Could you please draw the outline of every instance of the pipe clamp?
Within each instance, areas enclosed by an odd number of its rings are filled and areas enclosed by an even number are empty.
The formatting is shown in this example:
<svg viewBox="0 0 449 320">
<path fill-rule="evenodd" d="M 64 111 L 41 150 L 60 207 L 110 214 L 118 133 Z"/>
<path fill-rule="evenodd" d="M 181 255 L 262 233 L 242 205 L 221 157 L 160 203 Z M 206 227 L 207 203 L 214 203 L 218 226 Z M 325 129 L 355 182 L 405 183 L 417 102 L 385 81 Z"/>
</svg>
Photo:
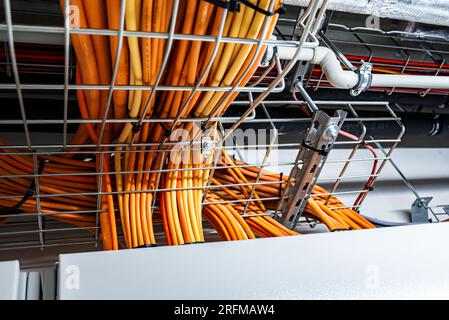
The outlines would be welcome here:
<svg viewBox="0 0 449 320">
<path fill-rule="evenodd" d="M 372 81 L 372 64 L 367 62 L 362 62 L 362 64 L 358 70 L 356 71 L 359 77 L 359 78 L 358 82 L 356 86 L 350 90 L 350 94 L 353 96 L 357 96 L 362 92 L 366 91 L 371 85 Z"/>
</svg>

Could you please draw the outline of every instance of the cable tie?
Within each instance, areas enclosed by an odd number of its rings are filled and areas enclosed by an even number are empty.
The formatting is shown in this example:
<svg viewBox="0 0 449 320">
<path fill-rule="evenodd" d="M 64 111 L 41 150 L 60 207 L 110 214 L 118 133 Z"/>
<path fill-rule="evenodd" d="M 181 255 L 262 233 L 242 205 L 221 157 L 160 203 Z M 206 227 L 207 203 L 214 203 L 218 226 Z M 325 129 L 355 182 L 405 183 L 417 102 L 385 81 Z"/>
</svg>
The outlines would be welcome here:
<svg viewBox="0 0 449 320">
<path fill-rule="evenodd" d="M 240 0 L 231 0 L 227 1 L 217 0 L 204 0 L 216 6 L 221 8 L 226 9 L 232 12 L 239 12 L 240 10 Z"/>
<path fill-rule="evenodd" d="M 164 133 L 164 137 L 169 138 L 170 138 L 172 131 L 171 132 L 169 128 L 168 130 L 165 126 L 162 126 L 163 130 L 164 130 L 163 135 Z"/>
<path fill-rule="evenodd" d="M 303 147 L 314 152 L 316 152 L 323 156 L 327 156 L 328 155 L 328 151 L 321 149 L 316 148 L 308 144 L 303 140 L 302 144 L 301 142 L 302 147 Z"/>
<path fill-rule="evenodd" d="M 157 247 L 157 244 L 145 244 L 132 248 L 135 249 L 148 248 Z"/>
<path fill-rule="evenodd" d="M 258 12 L 267 16 L 272 16 L 276 14 L 283 15 L 286 13 L 286 8 L 284 4 L 280 4 L 280 5 L 276 10 L 272 11 L 268 11 L 254 4 L 247 0 L 231 0 L 227 1 L 215 0 L 204 0 L 218 7 L 226 9 L 232 12 L 240 12 L 240 4 L 242 4 Z"/>
<path fill-rule="evenodd" d="M 214 123 L 209 123 L 201 122 L 200 126 L 201 130 L 203 133 L 208 131 L 208 130 L 212 128 L 213 124 Z"/>
<path fill-rule="evenodd" d="M 197 241 L 193 242 L 185 243 L 184 245 L 198 244 L 202 244 L 205 242 L 203 241 Z"/>
<path fill-rule="evenodd" d="M 142 127 L 142 125 L 137 122 L 133 122 L 132 125 L 132 129 L 133 133 L 137 134 L 139 131 L 140 133 L 140 131 Z"/>
<path fill-rule="evenodd" d="M 347 231 L 351 229 L 345 228 L 336 228 L 331 231 L 331 232 L 342 231 Z"/>
<path fill-rule="evenodd" d="M 276 14 L 283 15 L 286 13 L 286 8 L 284 4 L 281 4 L 276 10 L 272 11 L 268 11 L 257 6 L 247 0 L 240 0 L 241 3 L 253 9 L 254 10 L 267 16 L 272 16 Z"/>
<path fill-rule="evenodd" d="M 24 203 L 34 196 L 36 190 L 35 189 L 36 185 L 36 181 L 33 177 L 33 179 L 30 185 L 25 189 L 26 191 L 24 195 L 21 200 L 16 203 L 13 207 L 7 208 L 1 211 L 0 210 L 0 214 L 5 214 L 12 213 L 16 211 L 22 207 Z M 39 165 L 37 174 L 39 174 L 40 175 L 43 171 L 45 164 L 46 160 L 39 159 Z"/>
</svg>

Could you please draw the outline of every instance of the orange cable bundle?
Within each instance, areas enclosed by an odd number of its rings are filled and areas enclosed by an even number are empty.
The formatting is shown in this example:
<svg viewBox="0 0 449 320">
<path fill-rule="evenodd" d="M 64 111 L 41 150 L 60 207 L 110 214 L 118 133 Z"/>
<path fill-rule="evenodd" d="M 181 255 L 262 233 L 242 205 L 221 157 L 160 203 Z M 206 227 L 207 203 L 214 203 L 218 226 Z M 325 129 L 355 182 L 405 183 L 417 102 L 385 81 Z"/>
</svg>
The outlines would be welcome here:
<svg viewBox="0 0 449 320">
<path fill-rule="evenodd" d="M 19 212 L 37 213 L 40 207 L 41 212 L 56 220 L 70 223 L 80 227 L 95 227 L 95 214 L 61 213 L 61 211 L 74 212 L 88 212 L 96 209 L 96 196 L 78 195 L 66 195 L 80 193 L 95 193 L 97 186 L 95 179 L 95 163 L 69 159 L 56 156 L 38 156 L 41 174 L 50 176 L 38 178 L 40 184 L 36 186 L 34 177 L 13 177 L 17 176 L 34 175 L 34 163 L 33 156 L 19 155 L 10 155 L 5 153 L 21 152 L 19 150 L 9 149 L 2 149 L 0 153 L 0 176 L 12 176 L 8 178 L 3 178 L 0 187 L 0 191 L 4 198 L 0 199 L 1 213 L 6 214 L 13 214 Z M 41 196 L 38 203 L 32 196 L 38 186 Z M 31 190 L 32 194 L 26 196 Z M 6 145 L 2 140 L 1 145 Z M 17 196 L 23 193 L 23 197 Z"/>
<path fill-rule="evenodd" d="M 330 194 L 322 187 L 315 185 L 311 196 L 308 200 L 305 213 L 314 217 L 327 226 L 330 231 L 343 230 L 354 230 L 375 228 L 375 226 L 355 211 L 347 207 L 336 197 Z M 266 170 L 261 171 L 258 167 L 245 166 L 247 167 L 238 169 L 247 177 L 247 181 L 251 183 L 255 182 L 258 175 L 260 174 L 259 185 L 254 186 L 257 190 L 258 195 L 265 198 L 276 197 L 280 197 L 290 178 L 284 175 L 273 173 Z M 237 183 L 231 177 L 232 175 L 225 174 L 223 170 L 216 170 L 214 183 L 215 185 Z M 230 199 L 245 198 L 247 193 L 243 193 L 240 186 L 239 187 L 223 188 L 226 194 L 226 197 Z M 242 166 L 247 164 L 234 160 L 230 160 L 227 164 Z M 274 210 L 277 206 L 277 202 L 265 202 L 273 205 L 269 208 Z M 319 196 L 320 197 L 313 196 L 314 194 Z M 233 170 L 234 168 L 225 170 Z"/>
<path fill-rule="evenodd" d="M 118 137 L 118 143 L 153 143 L 155 147 L 127 147 L 124 153 L 119 146 L 115 158 L 116 172 L 148 170 L 152 172 L 148 177 L 141 177 L 141 173 L 116 174 L 122 224 L 128 248 L 154 243 L 151 219 L 153 213 L 154 193 L 131 193 L 135 190 L 166 190 L 158 192 L 165 233 L 169 244 L 180 244 L 204 241 L 202 215 L 203 188 L 207 181 L 208 170 L 200 169 L 211 164 L 211 158 L 203 157 L 195 148 L 194 142 L 204 134 L 191 121 L 166 125 L 150 123 L 134 131 L 128 122 Z M 207 71 L 207 75 L 201 84 L 212 86 L 227 86 L 237 84 L 242 77 L 241 70 L 253 62 L 254 66 L 239 85 L 245 85 L 259 63 L 263 50 L 255 57 L 255 45 L 238 46 L 233 43 L 222 43 L 209 71 L 205 68 L 211 60 L 215 44 L 198 41 L 176 40 L 173 45 L 167 64 L 167 71 L 162 75 L 161 84 L 168 86 L 195 86 L 197 81 Z M 174 1 L 127 1 L 126 20 L 127 30 L 135 31 L 139 30 L 155 32 L 168 32 L 171 23 L 175 23 L 175 32 L 186 34 L 217 36 L 223 15 L 223 10 L 206 1 L 188 0 L 180 2 L 176 21 L 171 21 Z M 129 117 L 134 118 L 188 118 L 197 116 L 210 117 L 223 114 L 234 97 L 226 97 L 223 93 L 197 92 L 191 97 L 188 91 L 170 90 L 155 92 L 131 91 L 128 101 Z M 168 41 L 160 39 L 141 39 L 140 46 L 136 38 L 128 37 L 130 55 L 130 84 L 140 85 L 143 78 L 146 85 L 155 85 Z M 228 13 L 222 36 L 238 36 L 255 40 L 262 30 L 266 16 L 244 5 L 240 12 Z M 165 142 L 173 142 L 166 136 L 179 129 L 191 139 L 191 145 L 179 148 Z M 271 34 L 277 18 L 272 17 L 266 35 L 267 39 Z M 252 3 L 268 10 L 269 0 Z M 121 191 L 130 192 L 120 195 Z"/>
</svg>

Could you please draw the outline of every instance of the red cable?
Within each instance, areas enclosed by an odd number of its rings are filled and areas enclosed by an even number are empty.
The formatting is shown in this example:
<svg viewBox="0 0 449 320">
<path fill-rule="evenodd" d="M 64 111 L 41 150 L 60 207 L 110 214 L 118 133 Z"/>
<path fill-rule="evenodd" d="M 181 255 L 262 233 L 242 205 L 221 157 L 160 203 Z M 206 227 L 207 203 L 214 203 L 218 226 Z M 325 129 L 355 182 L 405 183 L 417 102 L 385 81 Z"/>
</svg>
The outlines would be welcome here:
<svg viewBox="0 0 449 320">
<path fill-rule="evenodd" d="M 406 61 L 402 60 L 374 57 L 369 62 L 395 64 L 399 67 L 401 67 L 405 65 Z M 440 64 L 436 63 L 425 62 L 413 61 L 409 61 L 407 65 L 407 66 L 426 67 L 440 67 Z M 362 60 L 366 61 L 370 58 L 369 57 L 353 55 L 344 55 L 350 60 L 354 60 L 358 61 Z M 443 64 L 442 69 L 449 69 L 449 64 Z"/>
<path fill-rule="evenodd" d="M 370 151 L 374 157 L 373 166 L 371 172 L 371 174 L 364 187 L 363 190 L 358 196 L 353 205 L 353 208 L 355 211 L 360 204 L 363 196 L 368 189 L 369 191 L 374 182 L 375 178 L 374 176 L 377 170 L 378 160 L 377 154 L 375 149 L 367 143 L 363 141 L 362 142 L 364 146 L 364 147 Z M 339 134 L 351 140 L 355 141 L 359 141 L 360 139 L 356 136 L 345 131 L 341 130 L 340 130 Z"/>
</svg>

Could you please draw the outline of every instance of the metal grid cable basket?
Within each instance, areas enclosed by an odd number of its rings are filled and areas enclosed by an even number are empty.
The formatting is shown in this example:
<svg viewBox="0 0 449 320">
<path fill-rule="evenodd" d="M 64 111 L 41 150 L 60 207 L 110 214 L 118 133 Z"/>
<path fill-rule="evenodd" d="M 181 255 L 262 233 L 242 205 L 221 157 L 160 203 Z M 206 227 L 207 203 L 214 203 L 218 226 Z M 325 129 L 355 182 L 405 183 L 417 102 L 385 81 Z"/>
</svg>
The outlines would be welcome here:
<svg viewBox="0 0 449 320">
<path fill-rule="evenodd" d="M 0 93 L 11 94 L 15 89 L 20 117 L 0 120 L 3 127 L 22 125 L 22 131 L 8 135 L 9 145 L 1 147 L 3 156 L 31 156 L 33 160 L 33 174 L 1 175 L 0 179 L 12 179 L 23 178 L 32 181 L 35 188 L 31 197 L 36 201 L 36 213 L 4 213 L 1 218 L 8 218 L 8 223 L 0 225 L 0 250 L 86 245 L 95 247 L 100 244 L 99 214 L 104 211 L 101 207 L 101 197 L 106 194 L 117 194 L 116 190 L 110 193 L 102 191 L 101 182 L 96 192 L 83 194 L 65 194 L 40 191 L 40 180 L 52 176 L 68 176 L 74 173 L 44 174 L 40 173 L 40 156 L 75 154 L 89 162 L 99 156 L 101 164 L 106 153 L 113 156 L 115 147 L 129 148 L 127 152 L 131 152 L 132 147 L 158 147 L 151 152 L 163 152 L 170 142 L 155 145 L 135 143 L 134 138 L 130 144 L 113 144 L 93 143 L 78 145 L 70 143 L 70 126 L 85 124 L 101 124 L 101 136 L 106 125 L 118 123 L 133 123 L 137 125 L 154 122 L 172 124 L 182 122 L 192 122 L 201 125 L 214 121 L 220 124 L 221 138 L 219 142 L 199 141 L 181 147 L 206 149 L 210 152 L 225 149 L 236 158 L 247 163 L 241 166 L 250 166 L 289 174 L 292 168 L 304 165 L 297 156 L 303 147 L 302 138 L 306 129 L 312 125 L 311 118 L 302 116 L 299 107 L 311 103 L 294 99 L 284 100 L 270 99 L 286 89 L 286 77 L 297 61 L 281 61 L 275 52 L 267 55 L 260 70 L 246 86 L 235 85 L 227 87 L 202 87 L 200 78 L 195 86 L 164 86 L 160 82 L 175 42 L 181 40 L 198 41 L 215 43 L 214 57 L 221 43 L 251 44 L 257 47 L 256 52 L 261 52 L 265 46 L 273 47 L 280 46 L 295 48 L 298 52 L 305 47 L 318 46 L 317 33 L 323 19 L 325 4 L 314 0 L 306 11 L 296 22 L 299 31 L 297 40 L 264 39 L 264 31 L 258 40 L 222 37 L 224 21 L 216 37 L 175 33 L 173 19 L 168 33 L 160 33 L 124 30 L 125 5 L 121 5 L 121 30 L 104 30 L 72 28 L 69 22 L 70 1 L 65 1 L 67 15 L 64 26 L 49 26 L 45 24 L 30 25 L 14 24 L 10 0 L 3 0 L 5 21 L 0 26 L 0 31 L 7 35 L 4 70 L 11 77 L 0 85 Z M 351 206 L 352 196 L 362 195 L 362 202 L 370 190 L 363 190 L 363 179 L 377 179 L 405 131 L 399 118 L 388 104 L 383 102 L 341 101 L 311 101 L 330 114 L 337 108 L 348 112 L 344 125 L 359 138 L 355 141 L 348 141 L 340 137 L 334 147 L 350 146 L 344 159 L 325 159 L 318 166 L 334 166 L 335 176 L 323 177 L 315 176 L 303 200 L 321 195 L 311 195 L 311 187 L 317 182 L 330 186 L 330 195 L 345 197 L 349 208 L 357 209 L 362 205 Z M 155 84 L 150 86 L 117 86 L 115 82 L 117 71 L 117 60 L 111 82 L 107 85 L 78 85 L 73 83 L 75 66 L 70 41 L 71 34 L 115 36 L 119 38 L 119 52 L 126 37 L 166 39 L 167 43 L 162 64 Z M 228 98 L 236 91 L 240 97 L 233 103 L 242 113 L 204 118 L 189 119 L 149 118 L 108 119 L 107 113 L 111 104 L 113 93 L 117 90 L 161 92 L 166 91 L 189 91 L 191 98 L 195 92 L 224 92 Z M 41 35 L 63 37 L 63 63 L 57 66 L 42 64 L 29 65 L 17 62 L 17 50 L 22 45 L 15 41 L 24 34 L 40 37 Z M 108 105 L 102 118 L 89 120 L 70 117 L 70 103 L 76 90 L 99 90 L 108 92 Z M 96 207 L 87 212 L 65 211 L 46 213 L 40 208 L 39 200 L 53 197 L 65 197 L 72 195 L 93 195 L 97 197 Z M 62 117 L 56 119 L 46 116 L 33 119 L 27 117 L 26 99 L 34 94 L 57 95 L 61 98 Z M 272 133 L 266 142 L 249 143 L 238 139 L 235 130 L 242 126 L 250 128 L 259 125 L 269 129 Z M 49 218 L 59 214 L 91 214 L 96 216 L 96 225 L 92 227 L 75 227 Z M 28 67 L 42 67 L 46 76 L 50 68 L 57 75 L 55 83 L 37 82 L 25 82 Z M 351 174 L 351 163 L 373 161 L 380 163 L 376 171 L 370 174 Z M 380 144 L 388 150 L 386 156 L 373 158 L 359 149 L 363 143 Z M 297 209 L 291 228 L 313 227 L 316 223 Z M 390 136 L 375 137 L 376 133 L 370 132 L 373 122 L 395 127 Z M 61 128 L 57 133 L 42 136 L 34 132 L 35 128 L 42 125 Z M 359 116 L 366 106 L 372 106 L 383 112 L 384 116 Z M 288 106 L 297 116 L 287 118 L 274 115 L 281 106 Z M 97 177 L 116 172 L 94 171 L 75 173 L 80 176 Z M 160 244 L 164 243 L 161 221 L 155 221 L 155 232 Z M 296 125 L 299 129 L 295 134 L 286 135 L 282 128 L 286 124 Z M 359 181 L 361 188 L 350 190 L 343 188 L 346 181 Z M 259 202 L 279 201 L 286 198 L 285 193 L 276 197 L 258 198 Z M 205 237 L 215 241 L 218 235 L 210 228 L 205 227 Z M 0 199 L 21 198 L 23 194 L 0 195 Z M 165 191 L 161 186 L 153 190 L 133 190 L 141 193 Z M 246 186 L 256 186 L 267 184 L 258 180 Z M 173 18 L 177 14 L 178 1 L 174 1 Z M 205 190 L 216 188 L 209 180 Z M 268 215 L 278 215 L 278 210 L 268 210 Z M 224 168 L 213 165 L 206 169 L 221 170 Z M 254 202 L 252 191 L 246 203 Z M 158 206 L 155 201 L 153 207 L 157 213 Z M 284 181 L 275 181 L 271 184 L 282 184 Z M 33 69 L 33 73 L 40 73 L 39 69 Z M 224 18 L 229 10 L 223 10 Z M 271 1 L 271 10 L 276 1 Z M 226 187 L 236 187 L 235 183 Z"/>
</svg>

